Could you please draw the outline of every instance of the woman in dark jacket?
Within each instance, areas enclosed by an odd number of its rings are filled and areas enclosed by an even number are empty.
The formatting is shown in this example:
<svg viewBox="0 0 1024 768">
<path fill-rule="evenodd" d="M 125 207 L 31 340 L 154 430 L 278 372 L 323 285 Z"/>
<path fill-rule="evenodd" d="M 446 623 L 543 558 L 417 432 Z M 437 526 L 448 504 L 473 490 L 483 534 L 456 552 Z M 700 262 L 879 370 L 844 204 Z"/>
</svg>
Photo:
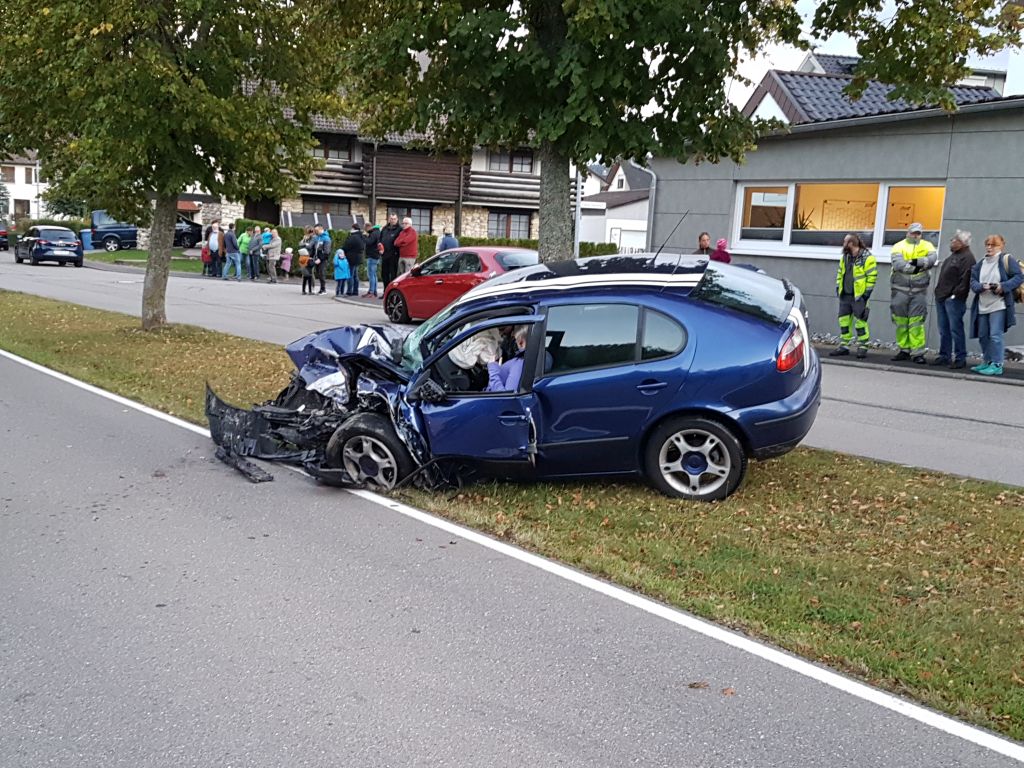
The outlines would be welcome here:
<svg viewBox="0 0 1024 768">
<path fill-rule="evenodd" d="M 940 335 L 940 348 L 938 356 L 931 361 L 931 365 L 947 365 L 953 369 L 965 368 L 966 342 L 963 319 L 966 309 L 966 303 L 970 290 L 971 273 L 975 263 L 975 258 L 970 248 L 971 232 L 957 230 L 950 241 L 951 254 L 941 263 L 938 281 L 935 288 L 935 300 L 938 328 Z"/>
<path fill-rule="evenodd" d="M 989 235 L 985 241 L 986 256 L 973 266 L 970 287 L 975 296 L 971 309 L 972 338 L 978 338 L 982 346 L 984 363 L 971 369 L 975 372 L 987 376 L 1002 375 L 1004 357 L 1003 334 L 1016 324 L 1013 293 L 1024 281 L 1024 276 L 1015 257 L 1004 252 L 1005 242 L 1001 235 Z"/>
<path fill-rule="evenodd" d="M 353 296 L 358 296 L 359 284 L 358 268 L 362 263 L 365 250 L 365 240 L 359 225 L 354 223 L 351 231 L 342 246 L 343 251 L 350 267 L 350 275 L 346 295 Z"/>
</svg>

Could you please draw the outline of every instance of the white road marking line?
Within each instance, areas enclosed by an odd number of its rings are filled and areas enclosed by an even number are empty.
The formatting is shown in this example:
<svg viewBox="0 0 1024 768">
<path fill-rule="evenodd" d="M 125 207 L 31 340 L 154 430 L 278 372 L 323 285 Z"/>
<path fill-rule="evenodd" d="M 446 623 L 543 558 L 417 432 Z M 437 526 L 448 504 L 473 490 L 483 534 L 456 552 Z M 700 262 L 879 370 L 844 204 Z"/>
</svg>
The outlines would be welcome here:
<svg viewBox="0 0 1024 768">
<path fill-rule="evenodd" d="M 984 748 L 1024 763 L 1024 746 L 877 689 L 686 613 L 585 574 L 569 567 L 491 538 L 484 534 L 368 491 L 352 490 L 348 492 L 407 517 L 451 534 L 643 611 L 863 700 L 867 701 Z M 209 430 L 86 383 L 0 349 L 1 356 L 79 388 L 209 438 Z"/>
</svg>

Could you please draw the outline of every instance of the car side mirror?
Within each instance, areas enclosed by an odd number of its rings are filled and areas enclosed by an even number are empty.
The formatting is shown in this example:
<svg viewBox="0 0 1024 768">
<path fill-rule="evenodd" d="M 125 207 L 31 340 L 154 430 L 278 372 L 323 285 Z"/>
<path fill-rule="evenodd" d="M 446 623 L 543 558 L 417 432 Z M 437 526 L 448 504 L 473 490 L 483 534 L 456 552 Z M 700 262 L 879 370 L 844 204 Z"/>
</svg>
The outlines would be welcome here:
<svg viewBox="0 0 1024 768">
<path fill-rule="evenodd" d="M 415 277 L 420 276 L 422 272 L 422 267 L 418 266 L 413 266 L 410 270 L 410 274 Z"/>
<path fill-rule="evenodd" d="M 414 384 L 406 393 L 406 399 L 411 402 L 420 401 L 434 404 L 444 402 L 447 398 L 447 394 L 443 388 L 428 376 L 424 375 L 421 379 Z"/>
</svg>

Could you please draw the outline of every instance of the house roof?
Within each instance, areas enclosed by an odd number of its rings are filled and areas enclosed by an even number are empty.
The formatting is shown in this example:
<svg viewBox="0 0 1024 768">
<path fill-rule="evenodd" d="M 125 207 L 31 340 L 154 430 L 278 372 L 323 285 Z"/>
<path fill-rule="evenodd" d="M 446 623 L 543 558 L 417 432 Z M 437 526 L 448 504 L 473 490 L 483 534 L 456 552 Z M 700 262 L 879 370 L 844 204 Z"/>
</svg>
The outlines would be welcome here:
<svg viewBox="0 0 1024 768">
<path fill-rule="evenodd" d="M 814 53 L 813 58 L 819 65 L 823 69 L 825 74 L 840 75 L 850 75 L 860 58 L 856 56 L 845 56 L 839 55 Z"/>
<path fill-rule="evenodd" d="M 792 124 L 827 121 L 913 111 L 930 108 L 914 104 L 903 99 L 891 100 L 887 98 L 894 86 L 870 80 L 862 98 L 852 102 L 842 90 L 852 82 L 852 76 L 770 70 L 765 76 L 744 108 L 744 115 L 751 116 L 766 96 L 770 95 Z M 987 86 L 954 85 L 950 89 L 957 106 L 1001 99 L 999 92 Z"/>
<path fill-rule="evenodd" d="M 581 198 L 585 202 L 602 202 L 606 204 L 606 208 L 613 208 L 648 199 L 650 194 L 649 188 L 644 189 L 624 191 L 616 191 L 612 190 L 599 193 Z"/>
<path fill-rule="evenodd" d="M 627 161 L 623 161 L 618 165 L 625 175 L 631 191 L 645 190 L 650 188 L 652 180 L 651 174 Z"/>
<path fill-rule="evenodd" d="M 593 163 L 587 166 L 588 172 L 598 178 L 603 183 L 607 183 L 609 175 L 612 170 L 599 163 Z"/>
</svg>

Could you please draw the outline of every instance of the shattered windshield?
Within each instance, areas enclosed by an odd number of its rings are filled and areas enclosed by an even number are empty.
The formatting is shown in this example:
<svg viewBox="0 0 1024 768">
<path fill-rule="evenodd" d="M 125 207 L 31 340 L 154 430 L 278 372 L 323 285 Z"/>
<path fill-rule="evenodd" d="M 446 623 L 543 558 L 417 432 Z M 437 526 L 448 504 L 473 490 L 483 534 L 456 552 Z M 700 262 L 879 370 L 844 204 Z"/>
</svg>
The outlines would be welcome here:
<svg viewBox="0 0 1024 768">
<path fill-rule="evenodd" d="M 423 361 L 420 347 L 421 341 L 452 314 L 455 308 L 454 302 L 424 322 L 407 337 L 403 345 L 402 356 L 400 363 L 401 367 L 411 372 L 417 370 L 421 366 Z"/>
</svg>

